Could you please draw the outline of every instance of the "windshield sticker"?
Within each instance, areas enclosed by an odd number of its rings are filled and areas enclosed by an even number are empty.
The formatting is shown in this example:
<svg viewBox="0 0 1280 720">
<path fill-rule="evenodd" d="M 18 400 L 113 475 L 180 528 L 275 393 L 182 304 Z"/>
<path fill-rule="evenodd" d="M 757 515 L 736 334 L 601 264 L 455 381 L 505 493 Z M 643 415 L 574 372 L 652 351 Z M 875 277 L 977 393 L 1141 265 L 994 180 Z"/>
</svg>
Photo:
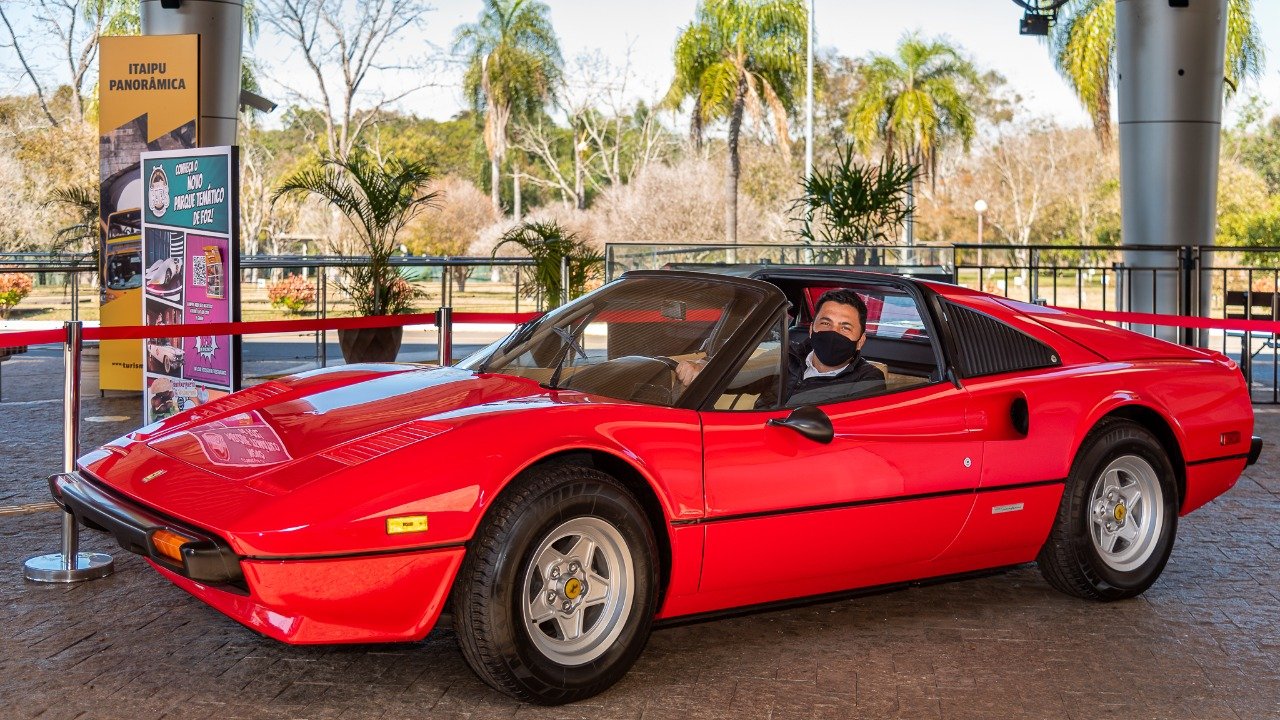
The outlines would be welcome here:
<svg viewBox="0 0 1280 720">
<path fill-rule="evenodd" d="M 276 432 L 256 411 L 236 415 L 225 419 L 213 421 L 188 431 L 196 438 L 209 461 L 219 466 L 256 467 L 277 464 L 291 460 L 291 456 Z"/>
</svg>

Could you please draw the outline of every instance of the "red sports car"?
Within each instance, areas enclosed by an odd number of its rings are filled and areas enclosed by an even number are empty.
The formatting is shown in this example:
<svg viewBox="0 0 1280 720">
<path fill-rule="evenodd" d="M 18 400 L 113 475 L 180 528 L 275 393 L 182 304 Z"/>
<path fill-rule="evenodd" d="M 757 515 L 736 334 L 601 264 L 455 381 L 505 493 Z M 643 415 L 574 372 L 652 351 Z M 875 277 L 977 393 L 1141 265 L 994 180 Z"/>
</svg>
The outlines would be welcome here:
<svg viewBox="0 0 1280 720">
<path fill-rule="evenodd" d="M 77 473 L 53 476 L 53 494 L 86 525 L 106 530 L 180 587 L 250 628 L 288 643 L 409 641 L 424 638 L 448 607 L 464 656 L 482 679 L 516 698 L 553 705 L 588 697 L 615 683 L 637 659 L 655 622 L 1037 561 L 1050 585 L 1075 596 L 1107 600 L 1134 597 L 1156 581 L 1172 549 L 1178 518 L 1228 490 L 1261 450 L 1245 383 L 1232 360 L 1215 352 L 1173 345 L 1048 308 L 1024 304 L 944 284 L 852 271 L 790 269 L 743 278 L 687 272 L 635 272 L 521 327 L 455 367 L 396 364 L 335 367 L 268 382 L 168 418 L 85 455 Z M 863 302 L 860 355 L 885 377 L 846 396 L 798 406 L 787 397 L 790 341 L 808 335 L 823 293 L 838 288 L 855 291 Z"/>
</svg>

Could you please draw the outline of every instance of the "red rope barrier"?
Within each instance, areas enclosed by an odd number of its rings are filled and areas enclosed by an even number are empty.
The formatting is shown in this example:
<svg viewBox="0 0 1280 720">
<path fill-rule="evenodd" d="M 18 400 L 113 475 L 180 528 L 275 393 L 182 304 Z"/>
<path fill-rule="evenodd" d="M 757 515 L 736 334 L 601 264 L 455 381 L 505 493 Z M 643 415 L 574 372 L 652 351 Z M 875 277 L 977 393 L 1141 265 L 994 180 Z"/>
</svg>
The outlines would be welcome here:
<svg viewBox="0 0 1280 720">
<path fill-rule="evenodd" d="M 32 331 L 16 331 L 0 332 L 0 348 L 4 348 L 46 344 L 62 344 L 66 342 L 66 331 L 61 328 L 48 330 Z"/>
<path fill-rule="evenodd" d="M 86 340 L 116 340 L 173 337 L 190 337 L 216 335 L 235 335 L 367 328 L 392 327 L 410 325 L 435 325 L 435 314 L 421 314 L 299 320 L 232 322 L 174 325 L 132 326 L 86 328 L 84 335 Z"/>
<path fill-rule="evenodd" d="M 539 317 L 543 314 L 536 312 L 514 313 L 489 313 L 476 312 L 472 313 L 454 313 L 452 317 L 455 324 L 465 323 L 486 324 L 490 323 L 499 324 L 520 324 Z"/>
<path fill-rule="evenodd" d="M 411 325 L 435 325 L 437 319 L 434 313 L 404 315 L 268 321 L 234 322 L 176 325 L 100 327 L 86 327 L 83 334 L 84 340 L 123 340 L 220 335 L 237 335 L 406 326 Z M 65 342 L 65 329 L 0 332 L 0 347 L 10 347 Z M 455 324 L 478 323 L 517 324 L 539 317 L 541 313 L 478 313 L 455 313 L 452 318 Z"/>
<path fill-rule="evenodd" d="M 1057 309 L 1095 320 L 1200 329 L 1216 329 L 1244 331 L 1262 333 L 1280 333 L 1280 321 L 1206 318 L 1190 316 L 1180 316 L 1159 314 L 1092 310 L 1063 307 Z"/>
<path fill-rule="evenodd" d="M 267 321 L 213 323 L 194 325 L 133 326 L 84 328 L 84 340 L 117 340 L 218 335 L 237 335 L 405 326 L 410 325 L 436 325 L 436 316 L 433 312 L 407 315 Z M 1223 319 L 1054 307 L 1059 310 L 1099 321 L 1132 323 L 1202 329 L 1213 329 L 1280 334 L 1280 321 Z M 65 330 L 60 329 L 0 332 L 0 348 L 65 343 Z M 540 317 L 542 313 L 494 313 L 475 312 L 453 314 L 455 324 L 519 324 Z"/>
</svg>

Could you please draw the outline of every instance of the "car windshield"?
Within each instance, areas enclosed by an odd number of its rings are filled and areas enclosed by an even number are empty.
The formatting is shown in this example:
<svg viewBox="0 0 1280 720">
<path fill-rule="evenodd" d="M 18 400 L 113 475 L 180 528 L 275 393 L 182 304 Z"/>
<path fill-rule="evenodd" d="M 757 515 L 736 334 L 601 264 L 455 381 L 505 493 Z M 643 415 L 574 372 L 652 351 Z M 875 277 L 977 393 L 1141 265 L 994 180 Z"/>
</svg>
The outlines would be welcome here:
<svg viewBox="0 0 1280 720">
<path fill-rule="evenodd" d="M 677 376 L 676 368 L 682 360 L 705 366 L 732 341 L 749 315 L 764 299 L 763 291 L 729 282 L 682 277 L 662 278 L 647 276 L 623 278 L 551 313 L 516 332 L 483 363 L 483 370 L 530 378 L 551 388 L 577 390 L 607 397 L 672 407 L 686 389 Z"/>
</svg>

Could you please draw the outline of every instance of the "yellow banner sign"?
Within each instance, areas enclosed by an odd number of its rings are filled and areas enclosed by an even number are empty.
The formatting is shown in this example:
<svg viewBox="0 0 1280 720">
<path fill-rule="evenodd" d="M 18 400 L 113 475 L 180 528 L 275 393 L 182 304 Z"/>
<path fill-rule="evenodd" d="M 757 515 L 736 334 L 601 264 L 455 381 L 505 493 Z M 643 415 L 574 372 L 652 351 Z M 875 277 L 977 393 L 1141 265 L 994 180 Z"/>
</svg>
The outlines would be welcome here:
<svg viewBox="0 0 1280 720">
<path fill-rule="evenodd" d="M 170 35 L 107 37 L 101 38 L 99 87 L 100 97 L 100 128 L 104 131 L 117 128 L 133 120 L 143 113 L 147 114 L 147 143 L 152 142 L 198 117 L 198 97 L 199 35 Z"/>
<path fill-rule="evenodd" d="M 140 154 L 145 151 L 190 149 L 198 146 L 199 90 L 199 35 L 110 36 L 101 38 L 99 88 L 101 249 L 100 323 L 105 327 L 164 323 L 176 308 L 165 302 L 143 302 L 143 285 L 168 272 L 165 258 L 143 256 L 141 214 L 144 184 L 140 176 Z M 143 345 L 140 340 L 103 341 L 100 346 L 99 386 L 101 390 L 141 391 L 143 387 Z"/>
</svg>

